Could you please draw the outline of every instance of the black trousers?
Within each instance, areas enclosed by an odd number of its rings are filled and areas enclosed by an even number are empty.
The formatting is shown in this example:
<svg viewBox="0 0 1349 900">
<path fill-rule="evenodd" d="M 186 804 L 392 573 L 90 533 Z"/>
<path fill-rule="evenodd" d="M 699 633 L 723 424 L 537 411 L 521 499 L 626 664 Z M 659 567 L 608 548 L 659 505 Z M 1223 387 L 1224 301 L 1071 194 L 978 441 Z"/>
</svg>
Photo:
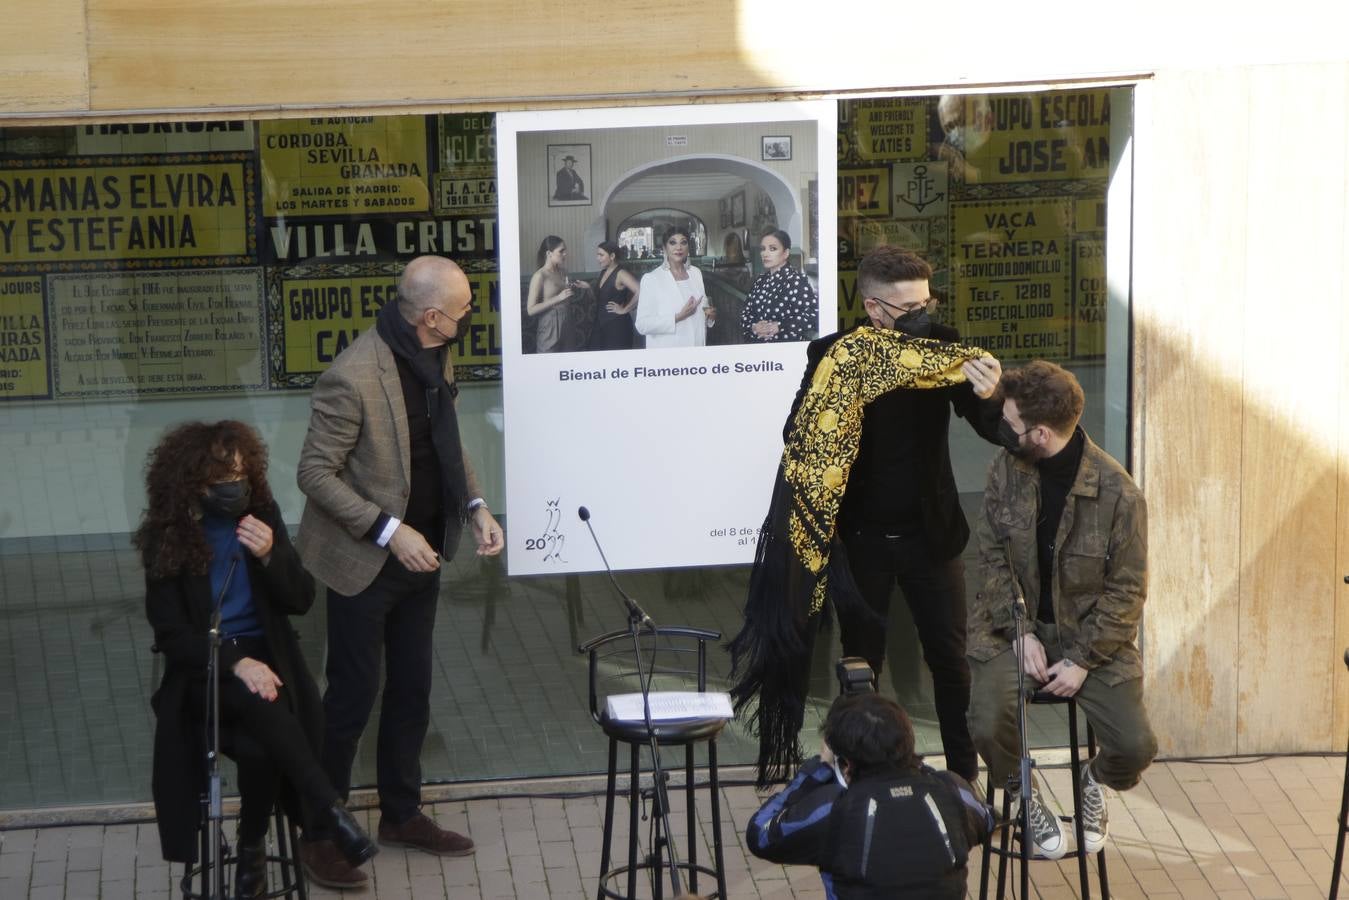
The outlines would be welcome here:
<svg viewBox="0 0 1349 900">
<path fill-rule="evenodd" d="M 963 560 L 958 556 L 948 560 L 933 560 L 922 537 L 892 536 L 849 530 L 844 535 L 850 570 L 866 603 L 879 617 L 888 618 L 891 593 L 897 583 L 912 614 L 925 659 L 933 680 L 934 698 L 947 768 L 973 782 L 978 778 L 978 760 L 965 717 L 970 701 L 970 671 L 965 654 L 966 606 Z M 839 620 L 843 653 L 865 658 L 879 677 L 884 663 L 887 632 L 859 614 L 848 615 L 840 611 Z"/>
<path fill-rule="evenodd" d="M 294 786 L 302 801 L 305 831 L 313 828 L 318 814 L 332 805 L 337 796 L 298 719 L 289 709 L 286 685 L 280 688 L 277 699 L 269 702 L 254 694 L 231 672 L 221 671 L 220 698 L 222 749 L 236 761 L 241 803 L 239 833 L 242 843 L 258 844 L 266 834 L 270 816 L 278 798 L 283 777 Z M 271 665 L 262 639 L 244 638 L 242 648 L 246 655 Z"/>
<path fill-rule="evenodd" d="M 377 782 L 382 816 L 392 824 L 401 824 L 417 813 L 420 801 L 421 775 L 420 754 L 429 723 L 429 707 L 433 660 L 432 638 L 441 573 L 410 573 L 392 555 L 369 588 L 351 597 L 328 590 L 327 603 L 328 656 L 326 668 L 324 766 L 336 790 L 345 799 L 349 793 L 356 750 L 380 691 L 378 680 L 381 650 L 386 670 L 377 742 Z"/>
</svg>

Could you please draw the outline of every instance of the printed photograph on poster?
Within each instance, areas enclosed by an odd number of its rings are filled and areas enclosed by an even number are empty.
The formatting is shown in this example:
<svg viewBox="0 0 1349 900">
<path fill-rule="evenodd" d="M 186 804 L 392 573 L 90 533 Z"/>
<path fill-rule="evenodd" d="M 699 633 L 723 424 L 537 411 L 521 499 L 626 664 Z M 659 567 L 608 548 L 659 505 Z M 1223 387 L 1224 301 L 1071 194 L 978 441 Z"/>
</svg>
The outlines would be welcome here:
<svg viewBox="0 0 1349 900">
<path fill-rule="evenodd" d="M 810 215 L 809 240 L 806 250 L 810 257 L 817 257 L 819 253 L 819 231 L 818 227 L 819 209 L 819 183 L 817 179 L 813 178 L 808 181 L 806 190 L 805 203 Z"/>
<path fill-rule="evenodd" d="M 765 161 L 790 161 L 792 157 L 792 140 L 790 136 L 762 136 L 761 159 Z"/>
<path fill-rule="evenodd" d="M 553 174 L 553 184 L 548 206 L 566 206 L 591 205 L 592 201 L 587 192 L 591 177 L 591 147 L 587 144 L 548 145 L 547 160 L 548 171 Z"/>
<path fill-rule="evenodd" d="M 820 335 L 818 284 L 806 266 L 802 228 L 786 226 L 790 241 L 774 237 L 774 257 L 762 257 L 760 240 L 789 222 L 808 223 L 810 212 L 800 202 L 805 170 L 793 171 L 789 180 L 755 160 L 752 151 L 737 159 L 741 139 L 728 127 L 680 137 L 674 142 L 658 128 L 642 133 L 632 128 L 585 132 L 586 143 L 548 143 L 549 138 L 573 138 L 574 134 L 532 136 L 522 143 L 526 155 L 543 149 L 548 173 L 559 158 L 564 166 L 547 186 L 557 195 L 576 147 L 585 147 L 586 158 L 604 161 L 585 173 L 610 190 L 576 220 L 562 219 L 552 233 L 539 229 L 545 208 L 529 202 L 534 193 L 521 191 L 522 255 L 522 306 L 521 352 L 525 354 L 587 352 L 809 340 Z M 635 157 L 631 148 L 649 141 L 651 152 Z M 610 171 L 609 161 L 633 168 L 629 173 Z M 580 223 L 586 228 L 582 244 L 576 245 Z M 626 180 L 612 184 L 615 173 Z"/>
<path fill-rule="evenodd" d="M 781 431 L 804 366 L 804 342 L 836 327 L 837 277 L 833 260 L 806 253 L 807 233 L 833 244 L 834 221 L 819 221 L 806 202 L 811 182 L 818 184 L 820 209 L 834 205 L 836 109 L 831 102 L 499 113 L 497 140 L 501 205 L 501 298 L 506 465 L 511 485 L 506 514 L 515 523 L 508 555 L 511 575 L 595 570 L 601 565 L 575 510 L 589 507 L 615 569 L 734 564 L 750 562 L 781 451 Z M 585 182 L 586 204 L 557 205 L 558 175 L 569 154 Z M 788 139 L 790 157 L 763 161 L 763 134 Z"/>
</svg>

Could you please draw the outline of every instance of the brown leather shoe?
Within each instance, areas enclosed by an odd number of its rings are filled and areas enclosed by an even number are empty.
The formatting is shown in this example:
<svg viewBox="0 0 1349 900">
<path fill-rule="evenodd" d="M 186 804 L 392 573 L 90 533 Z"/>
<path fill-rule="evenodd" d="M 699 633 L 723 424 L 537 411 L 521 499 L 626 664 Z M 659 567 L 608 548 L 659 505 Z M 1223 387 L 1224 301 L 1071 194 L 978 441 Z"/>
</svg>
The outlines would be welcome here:
<svg viewBox="0 0 1349 900">
<path fill-rule="evenodd" d="M 311 880 L 323 886 L 336 889 L 365 888 L 369 879 L 366 873 L 348 863 L 332 840 L 300 841 L 300 855 L 303 868 Z"/>
<path fill-rule="evenodd" d="M 410 820 L 398 825 L 393 825 L 381 818 L 378 830 L 378 840 L 382 844 L 403 846 L 442 856 L 465 856 L 474 853 L 474 842 L 467 836 L 441 828 L 431 819 L 418 811 Z"/>
</svg>

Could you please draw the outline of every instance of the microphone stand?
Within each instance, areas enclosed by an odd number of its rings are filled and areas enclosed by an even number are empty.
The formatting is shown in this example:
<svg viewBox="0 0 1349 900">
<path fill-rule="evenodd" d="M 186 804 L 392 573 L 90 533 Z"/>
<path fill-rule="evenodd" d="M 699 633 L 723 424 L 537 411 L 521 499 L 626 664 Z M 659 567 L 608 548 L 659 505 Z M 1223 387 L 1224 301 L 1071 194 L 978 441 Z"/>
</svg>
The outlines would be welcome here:
<svg viewBox="0 0 1349 900">
<path fill-rule="evenodd" d="M 645 630 L 655 636 L 656 626 L 649 616 L 619 585 L 590 522 L 590 513 L 586 507 L 580 507 L 577 514 L 587 526 L 611 582 L 624 603 L 628 614 L 628 628 L 631 639 L 643 701 L 644 722 L 652 764 L 654 794 L 669 860 L 672 896 L 677 897 L 683 893 L 679 858 L 669 818 L 669 804 L 665 773 L 662 764 L 658 739 L 651 719 L 650 700 L 650 681 L 654 674 L 654 645 L 649 675 L 644 679 L 639 635 Z M 652 851 L 659 853 L 659 841 Z"/>
<path fill-rule="evenodd" d="M 211 870 L 213 900 L 225 900 L 223 838 L 223 804 L 220 766 L 219 693 L 220 689 L 219 657 L 223 600 L 238 564 L 236 555 L 231 561 L 221 588 L 214 601 L 208 634 L 210 650 L 208 659 L 206 704 L 209 736 L 207 751 L 208 790 L 203 800 L 206 815 L 209 860 L 202 860 Z"/>
<path fill-rule="evenodd" d="M 1021 640 L 1025 635 L 1025 601 L 1021 596 L 1021 588 L 1017 586 L 1016 597 L 1012 601 L 1012 617 L 1016 625 L 1017 664 L 1016 671 L 1016 724 L 1018 736 L 1021 740 L 1021 762 L 1016 775 L 1021 781 L 1021 807 L 1016 814 L 1021 820 L 1021 897 L 1031 897 L 1031 846 L 1033 842 L 1031 827 L 1032 770 L 1036 768 L 1025 735 L 1028 696 L 1025 686 L 1025 668 L 1021 663 Z M 1016 575 L 1012 575 L 1012 583 L 1016 585 Z"/>
<path fill-rule="evenodd" d="M 1006 556 L 1013 589 L 1011 604 L 1016 633 L 1015 656 L 1017 664 L 1017 722 L 1021 755 L 1018 774 L 1021 798 L 1018 814 L 1021 836 L 1020 858 L 1021 862 L 1021 898 L 1029 898 L 1029 864 L 1033 839 L 1030 827 L 1030 800 L 1032 788 L 1032 777 L 1035 761 L 1029 754 L 1027 734 L 1027 704 L 1030 698 L 1025 683 L 1025 672 L 1022 657 L 1024 651 L 1023 640 L 1026 633 L 1027 610 L 1023 594 L 1013 568 L 1010 542 L 1009 538 L 1005 543 Z"/>
</svg>

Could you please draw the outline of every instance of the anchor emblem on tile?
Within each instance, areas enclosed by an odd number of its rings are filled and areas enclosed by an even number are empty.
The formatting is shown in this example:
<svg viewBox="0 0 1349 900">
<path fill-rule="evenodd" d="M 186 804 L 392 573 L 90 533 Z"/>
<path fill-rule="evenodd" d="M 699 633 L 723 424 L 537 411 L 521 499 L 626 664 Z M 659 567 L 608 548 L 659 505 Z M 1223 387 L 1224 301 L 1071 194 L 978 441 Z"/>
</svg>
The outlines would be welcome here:
<svg viewBox="0 0 1349 900">
<path fill-rule="evenodd" d="M 896 199 L 910 206 L 917 212 L 921 213 L 925 207 L 941 201 L 945 197 L 945 192 L 935 190 L 936 184 L 936 179 L 928 175 L 928 167 L 924 165 L 918 165 L 913 168 L 912 177 L 906 181 L 906 188 L 905 193 L 896 195 Z"/>
</svg>

